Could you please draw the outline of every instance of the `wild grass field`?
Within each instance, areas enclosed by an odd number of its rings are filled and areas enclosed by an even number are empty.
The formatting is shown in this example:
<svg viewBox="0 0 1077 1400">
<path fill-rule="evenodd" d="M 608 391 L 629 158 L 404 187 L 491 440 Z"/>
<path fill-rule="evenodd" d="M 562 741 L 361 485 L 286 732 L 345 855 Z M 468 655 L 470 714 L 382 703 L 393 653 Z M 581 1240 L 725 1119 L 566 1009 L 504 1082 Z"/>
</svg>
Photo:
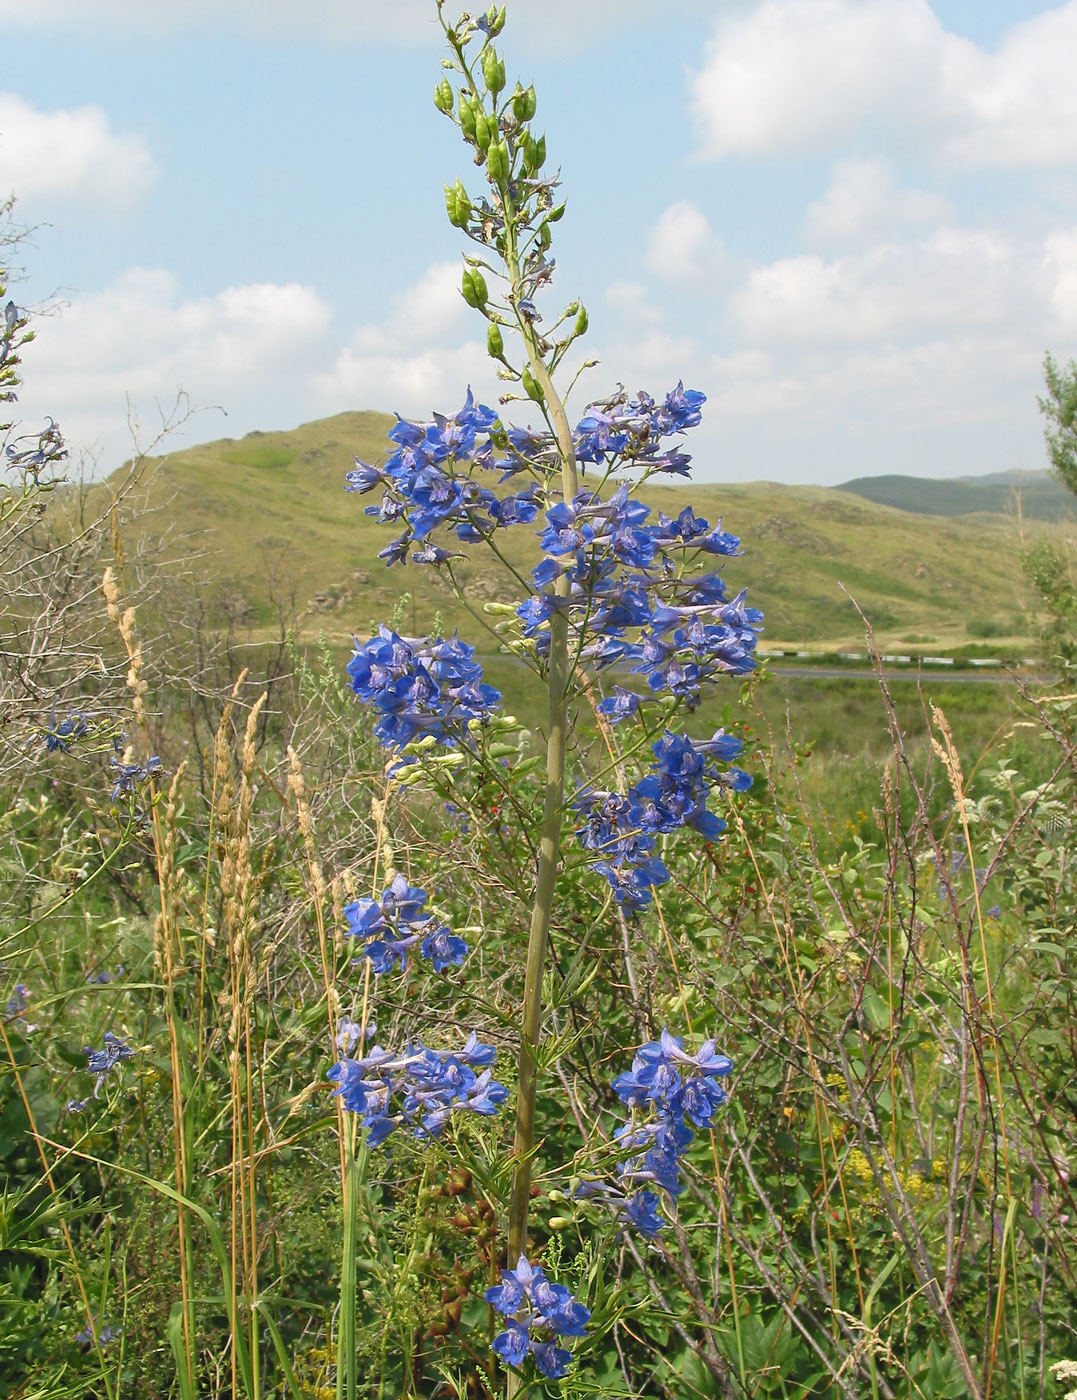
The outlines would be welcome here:
<svg viewBox="0 0 1077 1400">
<path fill-rule="evenodd" d="M 501 1268 L 507 1125 L 487 1119 L 422 1145 L 402 1134 L 366 1150 L 326 1079 L 343 1027 L 376 1021 L 379 1042 L 402 1044 L 418 1020 L 431 1044 L 452 1045 L 466 1025 L 494 1047 L 508 1088 L 527 919 L 527 844 L 533 836 L 544 726 L 542 687 L 519 662 L 489 653 L 485 670 L 525 729 L 506 730 L 497 767 L 401 788 L 388 784 L 369 718 L 346 687 L 344 634 L 384 608 L 420 628 L 435 614 L 473 624 L 416 571 L 352 588 L 344 603 L 271 634 L 248 522 L 235 516 L 226 553 L 153 548 L 154 519 L 95 513 L 81 500 L 78 531 L 33 515 L 17 546 L 22 604 L 10 614 L 8 655 L 24 655 L 33 600 L 64 621 L 63 647 L 40 649 L 33 670 L 9 670 L 2 946 L 6 1007 L 0 1090 L 1 1394 L 24 1397 L 479 1397 L 500 1386 L 483 1292 Z M 753 788 L 721 799 L 727 834 L 711 846 L 668 837 L 666 858 L 679 872 L 629 934 L 584 862 L 567 864 L 554 922 L 550 1017 L 558 1061 L 537 1100 L 542 1159 L 532 1210 L 532 1251 L 590 1307 L 596 1340 L 577 1342 L 571 1378 L 531 1386 L 534 1394 L 695 1397 L 1049 1397 L 1052 1363 L 1074 1354 L 1073 1161 L 1073 702 L 1064 685 L 978 684 L 927 674 L 890 678 L 760 675 L 702 702 L 692 732 L 723 726 L 744 738 Z M 609 1208 L 573 1195 L 611 1172 L 612 1078 L 629 1065 L 624 1048 L 666 1026 L 715 1036 L 737 1065 L 730 1106 L 691 1151 L 674 1223 L 652 1240 L 629 1235 Z M 398 869 L 422 883 L 470 945 L 468 976 L 377 978 L 354 964 L 345 907 Z M 235 470 L 260 473 L 260 518 L 305 540 L 299 597 L 349 563 L 376 578 L 372 529 L 339 484 L 348 441 L 307 524 L 263 483 L 291 470 L 277 446 Z M 794 510 L 766 502 L 787 524 L 730 565 L 752 592 L 763 552 L 802 550 L 822 594 L 834 562 Z M 623 746 L 580 700 L 571 759 L 597 774 Z M 206 457 L 202 519 L 222 520 L 250 483 L 222 480 L 217 449 Z M 234 587 L 256 602 L 218 625 L 212 610 Z M 1005 521 L 951 528 L 970 550 Z M 853 507 L 850 530 L 880 531 L 873 507 Z M 768 493 L 741 487 L 727 524 Z M 931 613 L 910 583 L 910 628 Z M 822 491 L 793 493 L 802 507 L 830 502 Z M 192 587 L 194 564 L 217 574 Z"/>
</svg>

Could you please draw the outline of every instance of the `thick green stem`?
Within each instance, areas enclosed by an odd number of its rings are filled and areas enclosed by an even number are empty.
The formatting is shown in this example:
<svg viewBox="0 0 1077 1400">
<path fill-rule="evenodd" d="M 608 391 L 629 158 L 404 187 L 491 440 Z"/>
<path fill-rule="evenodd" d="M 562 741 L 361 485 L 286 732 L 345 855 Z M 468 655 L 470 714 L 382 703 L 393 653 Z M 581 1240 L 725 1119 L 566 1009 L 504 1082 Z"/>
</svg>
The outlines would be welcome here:
<svg viewBox="0 0 1077 1400">
<path fill-rule="evenodd" d="M 512 1268 L 521 1254 L 527 1254 L 527 1228 L 531 1184 L 538 1071 L 537 1056 L 542 1027 L 542 987 L 558 873 L 565 788 L 565 762 L 570 671 L 568 622 L 566 612 L 558 609 L 551 620 L 546 781 L 538 863 L 525 970 L 514 1152 L 515 1162 L 509 1211 L 508 1264 Z M 562 461 L 562 490 L 565 501 L 571 501 L 578 488 L 572 436 L 565 409 L 550 380 L 547 370 L 535 346 L 528 344 L 532 372 L 544 392 L 549 413 L 557 435 Z M 557 595 L 567 599 L 570 585 L 565 575 L 558 581 Z"/>
</svg>

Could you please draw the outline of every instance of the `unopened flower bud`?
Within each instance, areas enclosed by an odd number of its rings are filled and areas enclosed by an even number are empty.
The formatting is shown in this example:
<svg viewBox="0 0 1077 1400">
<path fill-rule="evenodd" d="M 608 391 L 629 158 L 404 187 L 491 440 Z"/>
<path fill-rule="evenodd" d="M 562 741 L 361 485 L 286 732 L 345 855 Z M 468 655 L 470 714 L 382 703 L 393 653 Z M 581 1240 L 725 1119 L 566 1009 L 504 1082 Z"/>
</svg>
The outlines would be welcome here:
<svg viewBox="0 0 1077 1400">
<path fill-rule="evenodd" d="M 529 174 L 535 174 L 544 164 L 546 157 L 546 147 L 545 136 L 540 137 L 537 141 L 527 134 L 523 142 L 523 149 L 525 166 Z"/>
<path fill-rule="evenodd" d="M 477 109 L 470 98 L 461 90 L 458 100 L 458 118 L 462 133 L 467 141 L 475 141 Z"/>
<path fill-rule="evenodd" d="M 461 182 L 457 181 L 454 186 L 445 186 L 446 209 L 450 223 L 459 228 L 466 228 L 471 216 L 471 203 L 466 191 Z"/>
</svg>

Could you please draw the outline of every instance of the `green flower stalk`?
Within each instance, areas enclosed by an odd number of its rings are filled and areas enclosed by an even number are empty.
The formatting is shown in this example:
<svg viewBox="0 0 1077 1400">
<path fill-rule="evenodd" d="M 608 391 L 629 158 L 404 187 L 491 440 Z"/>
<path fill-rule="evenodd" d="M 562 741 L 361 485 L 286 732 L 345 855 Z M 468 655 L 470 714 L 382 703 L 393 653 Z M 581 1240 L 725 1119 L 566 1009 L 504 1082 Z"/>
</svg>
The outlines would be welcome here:
<svg viewBox="0 0 1077 1400">
<path fill-rule="evenodd" d="M 550 225 L 563 211 L 552 207 L 553 182 L 538 178 L 545 155 L 545 138 L 535 139 L 528 128 L 537 108 L 534 90 L 519 87 L 505 99 L 505 66 L 491 42 L 504 24 L 505 7 L 456 27 L 447 22 L 440 0 L 438 13 L 454 58 L 449 61 L 461 80 L 454 114 L 449 83 L 443 78 L 435 92 L 435 105 L 458 124 L 465 140 L 476 147 L 476 162 L 483 160 L 492 198 L 475 207 L 460 181 L 445 190 L 449 220 L 480 244 L 499 253 L 507 283 L 506 313 L 511 316 L 523 344 L 525 363 L 516 371 L 505 357 L 502 313 L 490 305 L 488 286 L 478 264 L 464 272 L 462 291 L 465 301 L 489 319 L 489 352 L 540 408 L 557 445 L 562 500 L 569 506 L 580 489 L 572 428 L 551 372 L 569 344 L 586 328 L 586 316 L 577 309 L 573 333 L 553 347 L 538 333 L 532 300 L 537 260 L 543 281 L 545 251 L 550 245 Z M 534 1152 L 538 1062 L 543 1016 L 542 987 L 557 889 L 564 805 L 568 704 L 574 670 L 566 611 L 554 612 L 550 622 L 546 776 L 538 858 L 525 967 L 520 1036 L 513 1175 L 508 1222 L 508 1259 L 513 1260 L 527 1253 L 528 1216 Z M 568 602 L 570 579 L 562 574 L 553 593 Z M 481 33 L 484 38 L 477 57 L 468 56 L 468 44 Z"/>
</svg>

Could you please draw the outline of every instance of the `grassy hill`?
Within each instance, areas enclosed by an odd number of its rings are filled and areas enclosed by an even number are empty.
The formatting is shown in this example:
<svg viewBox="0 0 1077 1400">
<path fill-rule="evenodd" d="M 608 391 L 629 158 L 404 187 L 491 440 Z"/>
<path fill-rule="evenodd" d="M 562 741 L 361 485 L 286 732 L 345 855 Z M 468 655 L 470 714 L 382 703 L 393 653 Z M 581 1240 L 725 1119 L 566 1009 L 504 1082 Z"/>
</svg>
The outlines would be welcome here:
<svg viewBox="0 0 1077 1400">
<path fill-rule="evenodd" d="M 231 590 L 239 612 L 257 632 L 276 618 L 276 600 L 293 607 L 308 631 L 323 629 L 334 642 L 403 607 L 403 625 L 425 630 L 437 619 L 479 641 L 480 625 L 453 599 L 447 580 L 431 567 L 386 568 L 375 556 L 393 534 L 363 514 L 369 499 L 346 493 L 343 480 L 355 454 L 372 461 L 384 455 L 389 415 L 351 411 L 285 432 L 255 433 L 185 449 L 148 464 L 145 488 L 149 510 L 129 529 L 136 534 L 170 537 L 170 548 L 200 559 L 196 565 Z M 910 651 L 958 647 L 988 637 L 992 648 L 1026 647 L 1016 524 L 1004 514 L 928 516 L 868 500 L 850 491 L 757 482 L 745 484 L 674 485 L 645 492 L 651 505 L 673 513 L 690 501 L 697 511 L 743 537 L 744 555 L 720 562 L 733 591 L 747 585 L 751 601 L 767 611 L 767 645 L 836 646 L 863 644 L 854 598 L 873 621 L 882 646 Z M 476 614 L 486 600 L 510 601 L 519 595 L 511 580 L 476 547 L 473 562 L 459 559 L 457 572 Z M 533 532 L 519 528 L 501 537 L 514 565 L 526 570 L 537 555 Z"/>
<path fill-rule="evenodd" d="M 858 478 L 842 484 L 836 489 L 913 513 L 942 516 L 958 516 L 981 512 L 999 513 L 1031 520 L 1067 521 L 1077 518 L 1077 503 L 1069 492 L 1047 472 L 1025 472 L 1012 471 L 942 480 L 901 475 L 888 475 Z"/>
</svg>

